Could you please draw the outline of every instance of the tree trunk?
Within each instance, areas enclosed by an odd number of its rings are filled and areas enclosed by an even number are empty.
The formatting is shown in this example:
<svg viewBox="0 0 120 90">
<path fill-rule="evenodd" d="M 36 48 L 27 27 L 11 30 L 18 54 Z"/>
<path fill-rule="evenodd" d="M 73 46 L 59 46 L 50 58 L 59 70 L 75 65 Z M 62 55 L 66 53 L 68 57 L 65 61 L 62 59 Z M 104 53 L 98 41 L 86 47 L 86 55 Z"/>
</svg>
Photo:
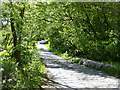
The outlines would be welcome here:
<svg viewBox="0 0 120 90">
<path fill-rule="evenodd" d="M 15 28 L 14 24 L 14 20 L 12 10 L 11 8 L 10 22 L 11 24 L 11 29 L 13 37 L 13 43 L 15 48 L 14 49 L 12 57 L 13 56 L 18 62 L 19 60 L 19 56 L 20 58 L 18 51 L 16 50 L 17 42 L 17 37 Z M 10 2 L 11 7 L 12 9 L 12 2 Z"/>
<path fill-rule="evenodd" d="M 17 37 L 17 31 L 15 29 L 15 25 L 14 27 L 15 23 L 14 20 L 15 20 L 13 16 L 12 9 L 12 1 L 10 1 L 11 11 L 10 17 L 11 29 L 13 37 L 13 41 L 14 45 L 13 55 L 12 56 L 17 60 L 15 61 L 20 62 L 21 56 L 20 58 L 21 50 L 17 50 L 20 48 L 21 40 L 21 34 L 20 34 L 22 31 L 22 27 L 23 23 L 22 22 L 18 22 L 17 24 L 17 28 L 19 32 L 18 35 L 19 33 L 19 37 Z M 20 15 L 22 19 L 23 19 L 25 7 L 21 10 L 21 11 Z M 18 45 L 19 45 L 19 47 L 15 47 Z"/>
</svg>

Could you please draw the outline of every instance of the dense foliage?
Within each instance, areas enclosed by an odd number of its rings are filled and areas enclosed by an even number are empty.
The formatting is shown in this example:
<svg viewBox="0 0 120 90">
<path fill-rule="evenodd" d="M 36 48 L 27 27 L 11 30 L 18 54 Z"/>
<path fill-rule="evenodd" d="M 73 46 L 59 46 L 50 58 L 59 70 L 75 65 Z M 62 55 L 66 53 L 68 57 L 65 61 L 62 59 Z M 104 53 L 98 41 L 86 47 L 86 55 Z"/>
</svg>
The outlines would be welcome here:
<svg viewBox="0 0 120 90">
<path fill-rule="evenodd" d="M 52 3 L 46 2 L 31 2 L 33 3 L 27 2 L 14 2 L 8 1 L 10 2 L 2 2 L 2 13 L 1 17 L 2 23 L 2 33 L 3 31 L 2 40 L 2 49 L 7 51 L 1 55 L 1 62 L 3 70 L 3 88 L 29 88 L 40 87 L 43 82 L 43 66 L 41 63 L 39 55 L 36 53 L 35 44 L 37 40 L 47 39 L 50 43 L 50 48 L 65 54 L 79 57 L 86 58 L 99 61 L 119 61 L 120 59 L 120 17 L 120 7 L 119 3 L 111 3 L 107 2 L 95 3 L 91 2 L 87 3 L 79 2 L 50 2 Z"/>
<path fill-rule="evenodd" d="M 30 89 L 35 88 L 41 88 L 41 85 L 44 84 L 44 77 L 45 79 L 44 75 L 45 77 L 44 72 L 44 68 L 45 68 L 42 64 L 41 59 L 40 61 L 40 57 L 36 50 L 33 50 L 29 52 L 29 55 L 24 54 L 25 56 L 21 58 L 25 58 L 21 60 L 23 61 L 22 64 L 24 66 L 20 67 L 18 66 L 18 62 L 15 61 L 15 59 L 11 58 L 9 53 L 7 52 L 3 52 L 1 55 L 1 61 L 2 69 L 0 70 L 4 70 L 2 72 L 2 88 L 5 89 L 11 89 L 15 88 L 17 89 L 26 88 Z M 26 55 L 26 59 L 25 57 Z"/>
<path fill-rule="evenodd" d="M 9 89 L 18 88 L 16 89 L 26 88 L 30 89 L 35 88 L 41 88 L 41 86 L 44 82 L 44 68 L 45 68 L 37 51 L 36 44 L 37 37 L 36 39 L 35 37 L 37 32 L 36 31 L 36 27 L 38 26 L 33 23 L 36 22 L 33 12 L 34 10 L 34 3 L 20 2 L 15 2 L 9 1 L 11 2 L 2 2 L 2 13 L 1 17 L 2 23 L 2 28 L 1 32 L 3 33 L 2 36 L 2 50 L 4 50 L 2 54 L 1 52 L 0 63 L 1 65 L 0 70 L 2 70 L 2 88 L 5 89 Z"/>
<path fill-rule="evenodd" d="M 67 52 L 69 54 L 73 56 L 77 56 L 95 60 L 102 61 L 119 61 L 120 59 L 120 52 L 119 54 L 120 48 L 120 14 L 119 10 L 120 8 L 119 3 L 110 3 L 106 2 L 96 3 L 90 2 L 92 3 L 84 3 L 80 2 L 74 3 L 70 2 L 56 3 L 51 2 L 53 3 L 48 3 L 47 7 L 44 11 L 42 18 L 45 22 L 46 20 L 46 26 L 47 26 L 44 30 L 46 31 L 46 35 L 50 43 L 51 50 L 52 49 L 53 49 L 63 53 Z M 38 7 L 42 6 L 40 5 L 42 4 L 37 4 Z"/>
</svg>

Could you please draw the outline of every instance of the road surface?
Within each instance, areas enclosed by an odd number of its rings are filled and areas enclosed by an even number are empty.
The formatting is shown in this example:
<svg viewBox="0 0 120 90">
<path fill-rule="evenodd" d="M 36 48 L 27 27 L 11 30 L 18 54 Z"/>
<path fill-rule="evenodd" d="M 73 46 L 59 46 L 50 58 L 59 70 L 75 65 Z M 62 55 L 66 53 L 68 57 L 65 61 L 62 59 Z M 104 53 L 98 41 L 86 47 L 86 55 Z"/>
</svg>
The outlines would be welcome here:
<svg viewBox="0 0 120 90">
<path fill-rule="evenodd" d="M 94 70 L 87 67 L 82 66 L 78 64 L 70 62 L 70 61 L 65 60 L 62 58 L 54 54 L 47 49 L 44 44 L 40 44 L 40 42 L 37 43 L 37 48 L 42 48 L 42 49 L 38 51 L 41 57 L 45 63 L 47 67 L 46 67 L 52 75 L 52 79 L 62 88 L 71 88 L 69 89 L 76 88 L 118 88 L 119 84 L 120 86 L 120 81 L 114 77 L 110 76 L 99 71 Z"/>
</svg>

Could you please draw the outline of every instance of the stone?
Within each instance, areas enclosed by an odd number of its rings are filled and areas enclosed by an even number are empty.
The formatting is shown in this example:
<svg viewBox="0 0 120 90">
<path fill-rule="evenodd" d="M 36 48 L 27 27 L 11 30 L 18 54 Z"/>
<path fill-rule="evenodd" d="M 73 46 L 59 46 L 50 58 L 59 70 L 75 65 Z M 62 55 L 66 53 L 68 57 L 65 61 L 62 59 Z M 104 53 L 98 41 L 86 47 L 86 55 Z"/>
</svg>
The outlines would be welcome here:
<svg viewBox="0 0 120 90">
<path fill-rule="evenodd" d="M 75 63 L 79 63 L 80 59 L 81 58 L 72 58 L 72 61 Z"/>
<path fill-rule="evenodd" d="M 48 41 L 47 40 L 43 40 L 38 43 L 42 44 L 48 44 Z"/>
</svg>

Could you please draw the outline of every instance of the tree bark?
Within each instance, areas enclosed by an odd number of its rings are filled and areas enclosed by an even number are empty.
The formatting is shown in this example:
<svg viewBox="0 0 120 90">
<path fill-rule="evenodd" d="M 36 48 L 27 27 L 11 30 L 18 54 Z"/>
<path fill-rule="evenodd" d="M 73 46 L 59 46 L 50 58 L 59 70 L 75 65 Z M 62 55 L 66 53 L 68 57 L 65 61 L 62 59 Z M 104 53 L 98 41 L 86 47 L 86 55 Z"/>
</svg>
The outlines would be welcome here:
<svg viewBox="0 0 120 90">
<path fill-rule="evenodd" d="M 13 35 L 13 44 L 14 44 L 13 54 L 12 55 L 16 59 L 17 62 L 20 62 L 21 57 L 20 57 L 21 51 L 19 48 L 21 47 L 16 47 L 18 45 L 20 46 L 21 43 L 21 35 L 20 34 L 22 32 L 22 25 L 24 24 L 22 22 L 19 22 L 17 23 L 17 28 L 15 28 L 15 22 L 14 22 L 15 20 L 13 16 L 13 11 L 12 11 L 12 1 L 10 1 L 10 6 L 11 6 L 10 8 L 11 8 L 11 14 L 10 14 L 11 31 L 12 31 L 12 35 Z M 24 16 L 24 10 L 25 10 L 25 7 L 21 11 L 20 15 L 23 20 L 23 16 Z M 19 32 L 18 34 L 19 34 L 19 37 L 17 37 L 17 32 L 16 29 L 18 29 Z M 18 49 L 19 49 L 19 50 Z"/>
</svg>

